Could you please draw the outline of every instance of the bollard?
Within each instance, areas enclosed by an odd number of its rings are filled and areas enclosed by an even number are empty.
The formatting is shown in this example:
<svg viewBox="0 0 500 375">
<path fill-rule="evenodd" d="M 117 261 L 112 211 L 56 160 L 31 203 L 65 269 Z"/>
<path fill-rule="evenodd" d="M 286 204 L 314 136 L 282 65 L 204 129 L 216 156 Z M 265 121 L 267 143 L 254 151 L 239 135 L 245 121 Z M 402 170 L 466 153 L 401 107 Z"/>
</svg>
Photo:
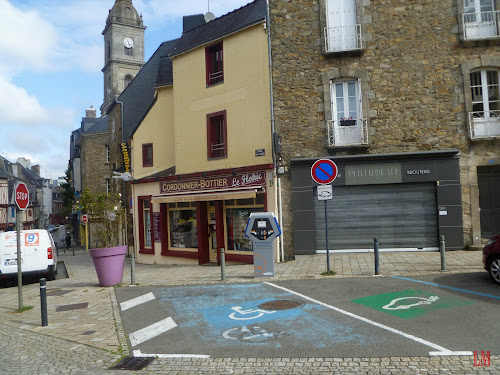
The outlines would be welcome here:
<svg viewBox="0 0 500 375">
<path fill-rule="evenodd" d="M 376 238 L 374 238 L 374 248 L 375 266 L 375 275 L 379 275 L 380 274 L 379 269 L 379 248 L 378 239 Z"/>
<path fill-rule="evenodd" d="M 225 250 L 226 249 L 222 248 L 220 250 L 221 269 L 221 280 L 224 281 L 225 279 Z"/>
<path fill-rule="evenodd" d="M 42 326 L 48 326 L 47 306 L 46 287 L 46 279 L 41 277 L 40 282 L 40 289 L 41 309 L 41 316 Z"/>
<path fill-rule="evenodd" d="M 446 271 L 445 258 L 445 237 L 446 236 L 442 235 L 440 237 L 440 245 L 441 263 L 441 271 Z"/>
<path fill-rule="evenodd" d="M 131 253 L 131 285 L 134 285 L 135 283 L 135 251 L 134 249 Z"/>
</svg>

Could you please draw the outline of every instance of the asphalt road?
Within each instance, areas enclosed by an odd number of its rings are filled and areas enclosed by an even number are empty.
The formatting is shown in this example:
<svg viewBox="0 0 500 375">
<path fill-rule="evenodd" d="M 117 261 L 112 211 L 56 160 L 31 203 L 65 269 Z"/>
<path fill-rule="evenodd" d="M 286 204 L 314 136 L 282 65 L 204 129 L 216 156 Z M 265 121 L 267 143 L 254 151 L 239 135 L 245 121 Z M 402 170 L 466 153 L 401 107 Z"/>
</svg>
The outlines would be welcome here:
<svg viewBox="0 0 500 375">
<path fill-rule="evenodd" d="M 117 288 L 116 292 L 125 331 L 129 338 L 132 349 L 136 355 L 147 354 L 248 358 L 293 357 L 409 357 L 436 355 L 467 354 L 476 351 L 490 351 L 492 355 L 500 353 L 498 316 L 500 311 L 500 287 L 491 282 L 486 273 L 431 275 L 408 279 L 389 277 L 301 280 L 271 283 L 229 284 L 158 287 Z"/>
</svg>

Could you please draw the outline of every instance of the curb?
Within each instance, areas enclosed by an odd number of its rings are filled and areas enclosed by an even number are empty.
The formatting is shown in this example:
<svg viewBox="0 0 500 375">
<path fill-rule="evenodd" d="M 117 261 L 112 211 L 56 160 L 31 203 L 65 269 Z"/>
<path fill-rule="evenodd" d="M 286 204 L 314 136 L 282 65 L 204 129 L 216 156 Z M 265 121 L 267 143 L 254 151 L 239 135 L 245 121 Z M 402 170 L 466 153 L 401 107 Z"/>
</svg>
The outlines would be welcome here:
<svg viewBox="0 0 500 375">
<path fill-rule="evenodd" d="M 128 342 L 127 338 L 126 338 L 120 314 L 115 292 L 114 286 L 112 289 L 112 293 L 110 293 L 110 297 L 113 311 L 113 315 L 115 320 L 115 324 L 117 336 L 121 349 L 120 355 L 124 355 L 124 353 L 129 353 L 127 354 L 132 355 Z"/>
</svg>

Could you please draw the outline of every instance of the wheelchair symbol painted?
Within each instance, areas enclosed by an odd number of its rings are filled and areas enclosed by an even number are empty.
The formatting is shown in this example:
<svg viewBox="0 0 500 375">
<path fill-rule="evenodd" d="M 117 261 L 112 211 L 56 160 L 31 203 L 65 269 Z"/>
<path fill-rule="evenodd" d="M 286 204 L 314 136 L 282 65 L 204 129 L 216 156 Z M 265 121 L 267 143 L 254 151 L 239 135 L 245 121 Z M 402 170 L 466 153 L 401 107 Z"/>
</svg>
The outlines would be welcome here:
<svg viewBox="0 0 500 375">
<path fill-rule="evenodd" d="M 230 318 L 236 320 L 249 320 L 259 318 L 263 316 L 265 314 L 271 314 L 277 312 L 275 311 L 271 311 L 259 309 L 254 309 L 242 310 L 242 306 L 235 306 L 230 309 L 236 311 L 228 315 Z M 241 314 L 241 316 L 240 317 L 235 314 Z"/>
<path fill-rule="evenodd" d="M 238 340 L 244 342 L 264 342 L 276 339 L 282 335 L 282 333 L 278 331 L 268 331 L 258 326 L 252 326 L 247 326 L 233 328 L 228 330 L 223 333 L 223 337 L 227 339 Z"/>
<path fill-rule="evenodd" d="M 383 309 L 390 310 L 406 310 L 416 306 L 423 305 L 429 305 L 434 302 L 440 299 L 439 298 L 438 296 L 430 296 L 429 298 L 419 297 L 415 297 L 409 296 L 411 297 L 403 297 L 392 300 L 389 304 L 383 306 Z M 406 300 L 418 300 L 420 301 L 414 303 L 402 305 L 399 305 L 395 306 L 397 302 L 401 301 L 405 301 Z"/>
</svg>

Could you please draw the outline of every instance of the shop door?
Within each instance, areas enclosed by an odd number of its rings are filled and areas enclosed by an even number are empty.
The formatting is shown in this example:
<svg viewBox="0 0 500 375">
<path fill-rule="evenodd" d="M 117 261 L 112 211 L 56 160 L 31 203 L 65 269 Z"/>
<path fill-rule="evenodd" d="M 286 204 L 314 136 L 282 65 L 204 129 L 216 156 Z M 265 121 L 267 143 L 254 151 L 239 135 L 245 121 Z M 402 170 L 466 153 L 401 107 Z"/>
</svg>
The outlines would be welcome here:
<svg viewBox="0 0 500 375">
<path fill-rule="evenodd" d="M 381 248 L 413 250 L 420 249 L 438 249 L 438 213 L 436 201 L 436 188 L 434 183 L 420 183 L 416 184 L 364 185 L 334 187 L 334 199 L 328 202 L 328 224 L 329 250 L 354 250 L 373 249 L 373 239 L 377 236 Z M 315 200 L 316 240 L 318 249 L 325 249 L 325 231 L 324 202 Z"/>
<path fill-rule="evenodd" d="M 479 204 L 480 208 L 481 237 L 485 238 L 489 238 L 497 234 L 500 229 L 500 195 L 498 194 L 500 191 L 500 166 L 489 166 L 487 167 L 478 167 Z"/>
<path fill-rule="evenodd" d="M 209 254 L 211 263 L 217 263 L 217 240 L 216 233 L 217 229 L 216 224 L 216 212 L 215 207 L 211 206 L 212 207 L 208 207 L 208 215 L 209 237 Z"/>
</svg>

